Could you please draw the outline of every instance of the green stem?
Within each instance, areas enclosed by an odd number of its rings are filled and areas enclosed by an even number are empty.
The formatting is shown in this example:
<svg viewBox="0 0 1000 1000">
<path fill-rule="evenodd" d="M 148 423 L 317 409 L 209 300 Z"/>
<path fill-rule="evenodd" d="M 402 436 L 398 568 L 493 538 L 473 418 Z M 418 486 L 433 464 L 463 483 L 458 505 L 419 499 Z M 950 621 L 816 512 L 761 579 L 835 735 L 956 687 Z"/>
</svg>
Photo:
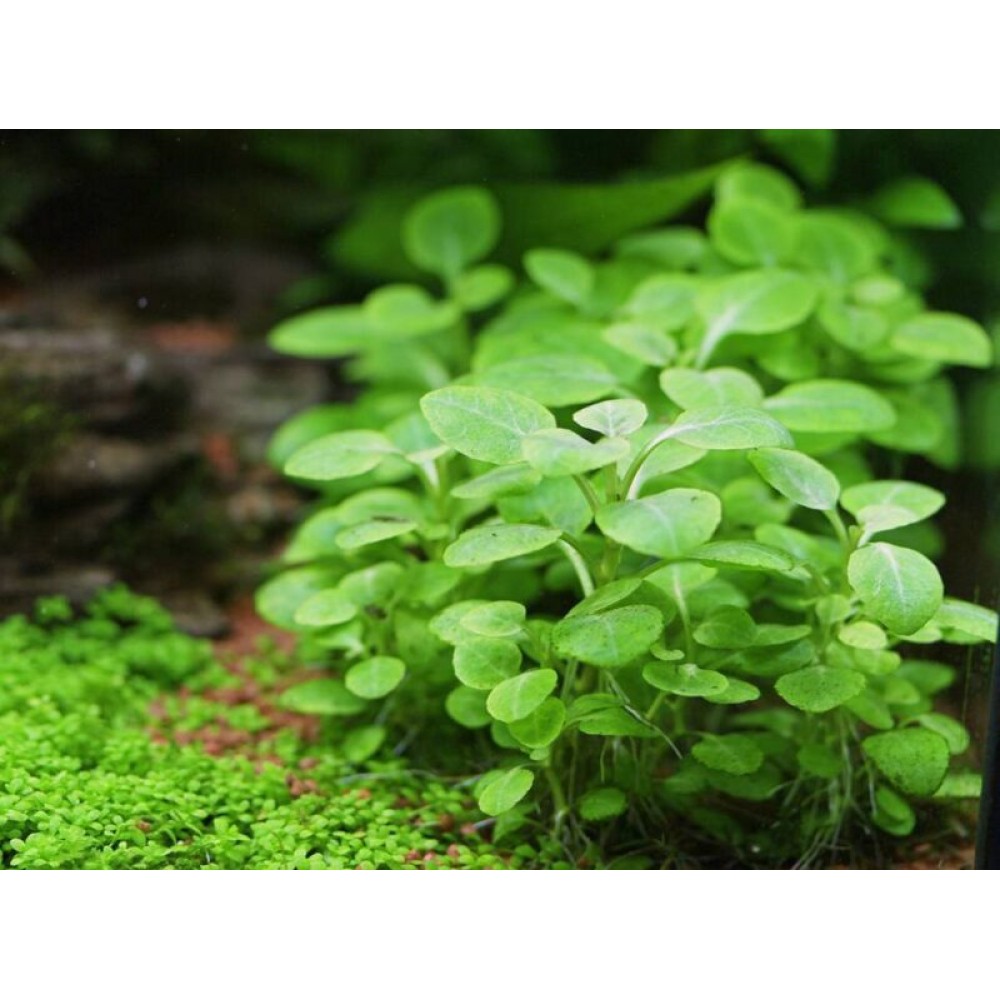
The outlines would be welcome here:
<svg viewBox="0 0 1000 1000">
<path fill-rule="evenodd" d="M 583 494 L 592 511 L 596 514 L 601 506 L 601 501 L 591 483 L 583 475 L 574 475 L 572 478 Z"/>
<path fill-rule="evenodd" d="M 595 589 L 593 580 L 582 553 L 567 539 L 560 539 L 556 544 L 564 553 L 575 570 L 584 597 L 589 596 Z"/>
</svg>

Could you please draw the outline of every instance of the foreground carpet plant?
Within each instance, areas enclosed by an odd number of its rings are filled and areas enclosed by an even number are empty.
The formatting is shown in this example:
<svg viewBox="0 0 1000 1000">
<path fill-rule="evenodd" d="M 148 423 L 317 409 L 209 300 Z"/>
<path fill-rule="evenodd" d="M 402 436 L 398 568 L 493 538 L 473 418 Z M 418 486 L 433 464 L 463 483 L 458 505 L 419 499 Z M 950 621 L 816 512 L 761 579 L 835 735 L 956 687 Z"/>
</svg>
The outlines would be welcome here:
<svg viewBox="0 0 1000 1000">
<path fill-rule="evenodd" d="M 282 323 L 271 336 L 277 349 L 308 357 L 348 358 L 347 375 L 365 386 L 355 403 L 311 409 L 281 429 L 271 451 L 288 475 L 321 493 L 284 555 L 289 567 L 261 588 L 257 606 L 270 621 L 303 632 L 330 663 L 331 675 L 288 690 L 285 703 L 296 710 L 349 718 L 344 752 L 361 761 L 390 738 L 441 729 L 445 716 L 492 739 L 491 765 L 477 783 L 478 804 L 503 834 L 531 821 L 576 846 L 609 821 L 659 844 L 690 836 L 740 855 L 805 863 L 873 828 L 903 836 L 915 829 L 917 805 L 941 797 L 976 796 L 977 779 L 951 763 L 969 748 L 967 730 L 933 703 L 955 676 L 938 645 L 993 642 L 998 624 L 992 611 L 944 596 L 930 520 L 946 501 L 940 491 L 898 477 L 908 454 L 951 468 L 959 450 L 957 405 L 946 367 L 991 365 L 991 344 L 969 318 L 931 311 L 888 267 L 890 237 L 876 222 L 855 212 L 806 209 L 790 180 L 766 167 L 740 163 L 720 176 L 706 231 L 674 226 L 627 236 L 601 261 L 543 247 L 524 256 L 525 279 L 485 259 L 498 240 L 502 220 L 488 192 L 470 187 L 434 194 L 411 211 L 401 233 L 407 256 L 442 292 L 402 283 L 375 290 L 361 305 L 324 308 Z M 470 765 L 484 758 L 482 745 L 469 743 Z"/>
</svg>

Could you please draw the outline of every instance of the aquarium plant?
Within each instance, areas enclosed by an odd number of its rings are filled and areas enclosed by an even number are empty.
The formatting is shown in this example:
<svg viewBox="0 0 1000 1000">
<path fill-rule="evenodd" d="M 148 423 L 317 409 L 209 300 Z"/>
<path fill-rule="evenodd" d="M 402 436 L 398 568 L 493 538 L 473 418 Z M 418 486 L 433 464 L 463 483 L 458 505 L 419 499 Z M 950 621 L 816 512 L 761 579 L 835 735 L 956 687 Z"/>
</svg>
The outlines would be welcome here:
<svg viewBox="0 0 1000 1000">
<path fill-rule="evenodd" d="M 975 778 L 954 763 L 969 748 L 966 728 L 934 704 L 956 675 L 940 645 L 993 642 L 997 617 L 985 608 L 946 596 L 935 558 L 941 542 L 932 521 L 945 495 L 904 475 L 911 455 L 948 469 L 960 458 L 958 407 L 947 367 L 991 365 L 991 341 L 968 317 L 931 310 L 890 266 L 890 235 L 874 218 L 846 209 L 808 207 L 790 179 L 763 164 L 739 163 L 720 173 L 704 229 L 681 224 L 631 233 L 594 258 L 559 245 L 531 249 L 518 270 L 488 260 L 503 223 L 491 193 L 471 186 L 431 194 L 410 211 L 402 225 L 401 246 L 427 282 L 378 287 L 361 304 L 324 307 L 284 321 L 271 334 L 274 348 L 298 356 L 334 359 L 359 390 L 353 402 L 316 407 L 290 420 L 273 441 L 272 458 L 292 479 L 316 491 L 316 502 L 284 552 L 284 568 L 259 590 L 258 606 L 265 618 L 302 634 L 327 660 L 330 675 L 289 689 L 288 706 L 346 719 L 346 749 L 358 760 L 415 731 L 447 734 L 445 717 L 490 739 L 464 743 L 480 807 L 504 831 L 537 821 L 569 843 L 584 843 L 606 822 L 662 843 L 689 836 L 742 853 L 818 859 L 853 831 L 912 832 L 918 806 L 940 797 L 976 794 Z"/>
</svg>

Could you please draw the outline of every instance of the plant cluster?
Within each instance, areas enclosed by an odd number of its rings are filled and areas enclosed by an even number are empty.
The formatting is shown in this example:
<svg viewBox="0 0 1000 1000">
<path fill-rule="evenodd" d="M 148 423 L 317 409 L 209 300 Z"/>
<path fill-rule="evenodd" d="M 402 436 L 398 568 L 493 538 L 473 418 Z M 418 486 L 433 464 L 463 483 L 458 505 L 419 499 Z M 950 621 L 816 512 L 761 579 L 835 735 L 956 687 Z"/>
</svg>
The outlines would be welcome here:
<svg viewBox="0 0 1000 1000">
<path fill-rule="evenodd" d="M 212 659 L 208 645 L 175 632 L 168 616 L 156 603 L 119 588 L 103 593 L 79 618 L 60 597 L 40 602 L 34 617 L 14 616 L 0 624 L 0 869 L 318 868 L 515 867 L 543 863 L 548 867 L 567 864 L 550 845 L 542 851 L 522 843 L 498 853 L 478 832 L 460 829 L 477 816 L 468 807 L 466 791 L 407 771 L 402 761 L 371 762 L 362 776 L 343 755 L 323 746 L 303 746 L 291 734 L 268 748 L 285 762 L 256 764 L 242 757 L 209 757 L 200 746 L 159 745 L 150 739 L 149 699 L 166 696 L 179 714 L 173 724 L 178 731 L 225 719 L 241 726 L 253 726 L 246 706 L 227 707 L 194 695 L 181 702 L 169 694 L 181 682 L 196 692 L 236 681 Z M 309 773 L 317 793 L 297 795 L 287 773 L 306 752 L 312 757 Z M 280 666 L 265 657 L 253 664 L 255 676 L 266 682 Z"/>
<path fill-rule="evenodd" d="M 964 726 L 932 705 L 955 672 L 937 659 L 938 643 L 975 644 L 995 639 L 996 615 L 943 593 L 929 521 L 945 501 L 941 492 L 899 476 L 908 454 L 950 467 L 959 457 L 958 408 L 945 367 L 990 365 L 991 343 L 976 322 L 933 310 L 888 267 L 889 236 L 873 219 L 853 211 L 806 208 L 794 184 L 772 168 L 740 163 L 720 174 L 706 230 L 676 225 L 627 235 L 601 260 L 556 248 L 535 248 L 524 256 L 525 280 L 486 259 L 500 236 L 501 214 L 485 189 L 455 188 L 423 199 L 405 218 L 401 243 L 410 260 L 439 285 L 393 284 L 376 289 L 361 305 L 323 308 L 286 321 L 271 334 L 276 349 L 301 356 L 343 359 L 346 374 L 366 387 L 352 404 L 317 407 L 292 420 L 275 438 L 271 455 L 291 477 L 320 491 L 319 507 L 301 524 L 284 557 L 289 567 L 259 591 L 260 612 L 326 650 L 337 674 L 289 690 L 289 706 L 357 720 L 350 737 L 357 753 L 374 753 L 389 732 L 435 722 L 440 705 L 457 724 L 491 735 L 495 762 L 476 787 L 480 807 L 507 830 L 537 816 L 570 838 L 621 815 L 639 831 L 694 829 L 727 846 L 807 857 L 838 843 L 847 826 L 906 834 L 915 827 L 914 805 L 936 796 L 975 794 L 975 779 L 949 768 L 970 742 Z"/>
</svg>

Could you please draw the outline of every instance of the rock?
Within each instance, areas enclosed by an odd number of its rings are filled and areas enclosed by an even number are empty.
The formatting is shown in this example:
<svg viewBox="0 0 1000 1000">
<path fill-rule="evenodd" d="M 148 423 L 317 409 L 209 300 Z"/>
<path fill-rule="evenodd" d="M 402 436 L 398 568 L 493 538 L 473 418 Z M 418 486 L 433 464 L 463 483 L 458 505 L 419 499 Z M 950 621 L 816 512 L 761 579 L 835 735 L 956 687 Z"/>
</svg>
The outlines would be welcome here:
<svg viewBox="0 0 1000 1000">
<path fill-rule="evenodd" d="M 161 593 L 152 592 L 154 597 L 168 610 L 180 630 L 190 635 L 201 638 L 216 638 L 226 635 L 230 629 L 230 624 L 226 615 L 217 603 L 206 593 L 200 590 L 172 590 Z"/>
<path fill-rule="evenodd" d="M 29 612 L 37 598 L 58 594 L 65 596 L 73 605 L 80 606 L 92 600 L 100 590 L 117 581 L 117 574 L 107 567 L 96 565 L 64 564 L 56 568 L 26 566 L 23 562 L 11 559 L 2 559 L 0 563 L 0 615 Z"/>
<path fill-rule="evenodd" d="M 87 498 L 106 496 L 136 495 L 146 490 L 183 460 L 197 454 L 197 444 L 189 437 L 174 437 L 165 441 L 142 442 L 84 432 L 75 435 L 57 455 L 34 473 L 31 483 L 31 496 L 44 504 L 65 506 Z"/>
<path fill-rule="evenodd" d="M 111 426 L 154 413 L 159 418 L 176 410 L 183 393 L 181 384 L 153 352 L 138 347 L 122 335 L 107 329 L 57 330 L 26 328 L 22 329 L 0 329 L 0 370 L 19 387 L 37 394 L 39 398 L 71 414 L 86 426 Z"/>
</svg>

